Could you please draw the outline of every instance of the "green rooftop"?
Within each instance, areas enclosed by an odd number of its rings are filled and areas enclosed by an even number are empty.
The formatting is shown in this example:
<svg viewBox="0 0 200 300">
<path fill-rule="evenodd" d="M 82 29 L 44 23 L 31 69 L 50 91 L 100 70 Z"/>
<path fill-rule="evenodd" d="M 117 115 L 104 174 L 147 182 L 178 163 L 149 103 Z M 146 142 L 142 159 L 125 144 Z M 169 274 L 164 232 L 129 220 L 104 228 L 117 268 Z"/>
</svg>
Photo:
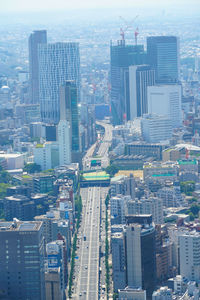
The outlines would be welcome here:
<svg viewBox="0 0 200 300">
<path fill-rule="evenodd" d="M 181 165 L 196 165 L 197 163 L 196 159 L 192 160 L 178 160 L 178 164 Z"/>
<path fill-rule="evenodd" d="M 43 148 L 43 144 L 38 144 L 37 143 L 36 148 Z"/>
<path fill-rule="evenodd" d="M 108 174 L 104 171 L 99 171 L 101 172 L 97 172 L 85 173 L 83 175 L 83 179 L 88 181 L 89 180 L 109 180 L 110 178 L 109 174 Z"/>
<path fill-rule="evenodd" d="M 165 173 L 161 174 L 153 174 L 152 177 L 156 177 L 167 176 L 175 176 L 175 174 L 171 173 Z"/>
</svg>

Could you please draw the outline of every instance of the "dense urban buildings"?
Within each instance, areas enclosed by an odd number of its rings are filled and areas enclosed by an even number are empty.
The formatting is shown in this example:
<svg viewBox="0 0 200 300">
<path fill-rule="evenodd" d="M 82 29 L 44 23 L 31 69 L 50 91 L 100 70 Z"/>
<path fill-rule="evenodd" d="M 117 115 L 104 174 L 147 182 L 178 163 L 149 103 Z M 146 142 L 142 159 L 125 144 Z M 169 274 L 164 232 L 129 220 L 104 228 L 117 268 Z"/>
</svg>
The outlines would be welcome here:
<svg viewBox="0 0 200 300">
<path fill-rule="evenodd" d="M 135 16 L 130 23 L 121 16 L 120 34 L 121 40 L 117 37 L 118 25 L 110 15 L 108 9 L 100 22 L 95 17 L 84 22 L 78 13 L 62 21 L 62 12 L 56 21 L 56 11 L 47 23 L 38 13 L 33 25 L 31 15 L 27 14 L 13 28 L 13 18 L 1 18 L 0 51 L 0 270 L 0 298 L 6 300 L 35 299 L 54 300 L 78 299 L 175 300 L 198 300 L 200 281 L 200 180 L 200 62 L 199 55 L 200 43 L 198 37 L 199 13 L 191 19 L 187 10 L 187 18 L 182 16 L 183 3 L 176 8 L 174 0 L 172 13 L 168 13 L 168 7 L 153 18 L 149 15 L 158 10 L 158 3 L 148 11 Z M 130 8 L 130 16 L 137 11 Z"/>
</svg>

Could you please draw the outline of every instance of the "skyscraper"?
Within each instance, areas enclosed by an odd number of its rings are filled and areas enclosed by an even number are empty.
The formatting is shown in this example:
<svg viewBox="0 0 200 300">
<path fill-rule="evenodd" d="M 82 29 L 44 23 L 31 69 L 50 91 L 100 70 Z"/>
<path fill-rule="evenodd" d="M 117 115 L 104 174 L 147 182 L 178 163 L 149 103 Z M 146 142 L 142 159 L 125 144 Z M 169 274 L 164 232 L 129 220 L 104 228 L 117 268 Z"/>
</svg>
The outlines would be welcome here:
<svg viewBox="0 0 200 300">
<path fill-rule="evenodd" d="M 147 38 L 147 54 L 148 64 L 154 68 L 156 73 L 156 83 L 174 83 L 178 82 L 179 78 L 179 39 L 174 36 L 153 36 Z"/>
<path fill-rule="evenodd" d="M 123 233 L 114 233 L 112 236 L 111 240 L 112 258 L 113 279 L 114 288 L 114 292 L 117 292 L 119 288 L 120 289 L 124 289 L 126 286 L 126 281 L 125 262 L 125 253 L 124 240 Z"/>
<path fill-rule="evenodd" d="M 79 43 L 57 43 L 53 44 L 40 44 L 38 53 L 39 59 L 39 78 L 40 100 L 41 116 L 43 121 L 47 123 L 58 123 L 60 119 L 60 105 L 59 96 L 60 86 L 63 85 L 66 80 L 74 80 L 77 88 L 77 97 L 79 100 L 80 90 L 80 68 L 79 47 Z"/>
<path fill-rule="evenodd" d="M 155 248 L 155 227 L 152 221 L 151 215 L 140 215 L 136 216 L 127 216 L 127 226 L 125 232 L 126 273 L 127 277 L 127 286 L 144 289 L 147 293 L 147 299 L 151 299 L 152 293 L 154 291 L 156 280 L 156 271 Z"/>
<path fill-rule="evenodd" d="M 128 99 L 129 88 L 127 88 L 129 72 L 128 71 L 129 66 L 134 65 L 140 65 L 146 63 L 146 55 L 143 45 L 126 45 L 124 41 L 118 41 L 118 45 L 112 45 L 111 43 L 110 50 L 110 55 L 111 63 L 110 67 L 111 77 L 111 105 L 113 124 L 122 124 L 124 117 L 126 120 L 126 98 Z"/>
<path fill-rule="evenodd" d="M 61 86 L 60 91 L 60 120 L 59 124 L 60 124 L 62 120 L 63 125 L 64 123 L 68 124 L 70 132 L 69 133 L 70 142 L 69 140 L 70 147 L 70 151 L 72 162 L 81 162 L 80 147 L 79 122 L 78 100 L 78 89 L 76 83 L 73 81 L 65 81 L 65 83 Z"/>
<path fill-rule="evenodd" d="M 35 31 L 30 35 L 29 40 L 29 70 L 30 90 L 30 102 L 33 103 L 39 103 L 39 75 L 38 56 L 38 45 L 41 44 L 46 44 L 47 42 L 47 34 L 46 30 L 37 30 L 39 31 Z"/>
<path fill-rule="evenodd" d="M 135 117 L 139 117 L 148 112 L 147 93 L 147 86 L 151 86 L 155 84 L 155 72 L 150 66 L 146 65 L 138 65 L 134 66 L 130 66 L 129 69 L 129 102 L 129 106 L 128 104 L 126 109 L 127 119 L 132 121 Z"/>
<path fill-rule="evenodd" d="M 42 222 L 31 221 L 25 222 L 15 220 L 11 222 L 0 222 L 0 259 L 1 263 L 0 282 L 0 286 L 1 296 L 3 296 L 7 299 L 19 299 L 24 300 L 31 299 L 44 300 L 45 298 L 44 264 L 44 246 L 43 227 Z"/>
</svg>

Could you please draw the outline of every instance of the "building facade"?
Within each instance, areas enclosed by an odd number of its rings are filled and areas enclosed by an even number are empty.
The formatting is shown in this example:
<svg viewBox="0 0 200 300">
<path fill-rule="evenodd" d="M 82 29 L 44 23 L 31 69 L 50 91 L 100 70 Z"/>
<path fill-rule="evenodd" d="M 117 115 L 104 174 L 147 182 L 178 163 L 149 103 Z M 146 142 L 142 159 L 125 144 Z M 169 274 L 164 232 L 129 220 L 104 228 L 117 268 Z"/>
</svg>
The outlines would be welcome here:
<svg viewBox="0 0 200 300">
<path fill-rule="evenodd" d="M 0 283 L 0 287 L 1 295 L 7 299 L 36 300 L 34 299 L 45 300 L 45 291 L 44 268 L 44 238 L 42 232 L 42 222 L 23 222 L 16 220 L 12 222 L 0 222 L 0 258 L 1 262 Z"/>
<path fill-rule="evenodd" d="M 125 260 L 125 251 L 124 238 L 123 233 L 114 233 L 111 238 L 112 259 L 113 279 L 114 288 L 114 292 L 117 292 L 119 288 L 120 289 L 124 289 L 126 286 L 126 279 Z"/>
<path fill-rule="evenodd" d="M 180 274 L 184 277 L 188 279 L 190 281 L 195 281 L 199 282 L 200 278 L 200 235 L 198 232 L 194 231 L 195 232 L 190 232 L 180 233 L 179 238 L 180 263 Z"/>
<path fill-rule="evenodd" d="M 174 36 L 153 36 L 151 37 L 147 37 L 147 60 L 149 65 L 155 69 L 156 78 L 156 82 L 161 83 L 174 83 L 178 82 L 179 78 L 179 39 Z"/>
<path fill-rule="evenodd" d="M 147 65 L 139 65 L 134 66 L 129 66 L 129 104 L 126 109 L 126 114 L 129 116 L 128 120 L 134 120 L 134 118 L 139 117 L 148 112 L 147 91 L 147 86 L 151 86 L 155 84 L 155 70 L 151 67 Z M 129 113 L 130 111 L 130 116 L 128 115 Z"/>
<path fill-rule="evenodd" d="M 46 44 L 47 42 L 47 34 L 46 30 L 37 30 L 39 31 L 35 31 L 30 35 L 29 40 L 29 69 L 30 89 L 30 100 L 29 98 L 30 103 L 39 103 L 39 75 L 38 56 L 38 45 L 41 44 Z"/>
<path fill-rule="evenodd" d="M 110 56 L 111 64 L 110 62 L 111 82 L 111 109 L 113 125 L 122 124 L 124 120 L 129 119 L 129 114 L 127 117 L 126 112 L 130 112 L 129 107 L 129 66 L 134 65 L 140 65 L 146 63 L 146 55 L 143 45 L 126 45 L 124 41 L 118 41 L 118 45 L 112 45 L 111 43 L 110 50 Z"/>
<path fill-rule="evenodd" d="M 173 128 L 180 127 L 182 124 L 182 115 L 181 104 L 182 90 L 181 85 L 175 84 L 173 85 L 162 85 L 150 86 L 147 88 L 148 108 L 148 113 L 150 114 L 154 114 L 166 116 L 168 118 L 172 121 L 172 126 Z"/>
<path fill-rule="evenodd" d="M 78 89 L 75 81 L 65 81 L 63 85 L 61 86 L 60 91 L 60 124 L 62 120 L 63 121 L 67 122 L 69 127 L 69 141 L 70 151 L 69 156 L 71 153 L 71 158 L 72 162 L 81 162 L 81 155 L 80 150 L 81 152 L 80 141 L 79 124 L 79 120 L 78 101 L 79 103 L 78 94 Z"/>
<path fill-rule="evenodd" d="M 39 50 L 38 54 L 39 62 L 39 88 L 40 92 L 39 94 L 41 113 L 42 120 L 47 123 L 58 123 L 60 119 L 60 107 L 59 96 L 60 86 L 67 80 L 74 80 L 78 90 L 78 98 L 80 94 L 80 66 L 79 47 L 79 43 L 56 43 L 54 44 L 40 44 L 38 48 Z"/>
<path fill-rule="evenodd" d="M 155 246 L 155 226 L 153 225 L 151 216 L 144 216 L 127 216 L 127 226 L 125 232 L 125 243 L 126 265 L 127 285 L 136 288 L 141 288 L 146 290 L 147 295 L 147 299 L 151 299 L 152 294 L 155 287 L 156 281 L 156 269 Z"/>
<path fill-rule="evenodd" d="M 169 140 L 172 136 L 173 130 L 172 126 L 172 122 L 168 117 L 159 115 L 151 114 L 145 114 L 141 120 L 141 129 L 143 138 L 146 142 L 151 143 L 159 143 L 163 141 Z"/>
</svg>

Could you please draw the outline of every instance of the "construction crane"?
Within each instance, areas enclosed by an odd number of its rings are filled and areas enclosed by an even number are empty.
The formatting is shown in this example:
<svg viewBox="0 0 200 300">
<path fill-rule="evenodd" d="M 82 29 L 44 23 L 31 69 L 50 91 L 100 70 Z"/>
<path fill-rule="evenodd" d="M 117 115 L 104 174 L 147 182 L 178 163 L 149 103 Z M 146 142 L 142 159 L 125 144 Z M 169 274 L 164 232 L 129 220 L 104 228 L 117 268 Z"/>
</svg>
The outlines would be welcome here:
<svg viewBox="0 0 200 300">
<path fill-rule="evenodd" d="M 120 31 L 121 38 L 124 42 L 125 38 L 125 34 L 126 32 L 129 28 L 133 28 L 133 25 L 135 21 L 139 16 L 140 15 L 136 15 L 136 16 L 131 22 L 127 22 L 127 20 L 126 20 L 121 16 L 118 17 L 127 25 L 125 26 L 127 27 L 123 28 L 121 26 Z M 135 32 L 135 42 L 137 45 L 137 37 L 139 33 L 138 31 L 138 27 Z"/>
<path fill-rule="evenodd" d="M 135 31 L 135 45 L 137 45 L 137 36 L 139 35 L 139 31 L 138 26 Z"/>
</svg>

